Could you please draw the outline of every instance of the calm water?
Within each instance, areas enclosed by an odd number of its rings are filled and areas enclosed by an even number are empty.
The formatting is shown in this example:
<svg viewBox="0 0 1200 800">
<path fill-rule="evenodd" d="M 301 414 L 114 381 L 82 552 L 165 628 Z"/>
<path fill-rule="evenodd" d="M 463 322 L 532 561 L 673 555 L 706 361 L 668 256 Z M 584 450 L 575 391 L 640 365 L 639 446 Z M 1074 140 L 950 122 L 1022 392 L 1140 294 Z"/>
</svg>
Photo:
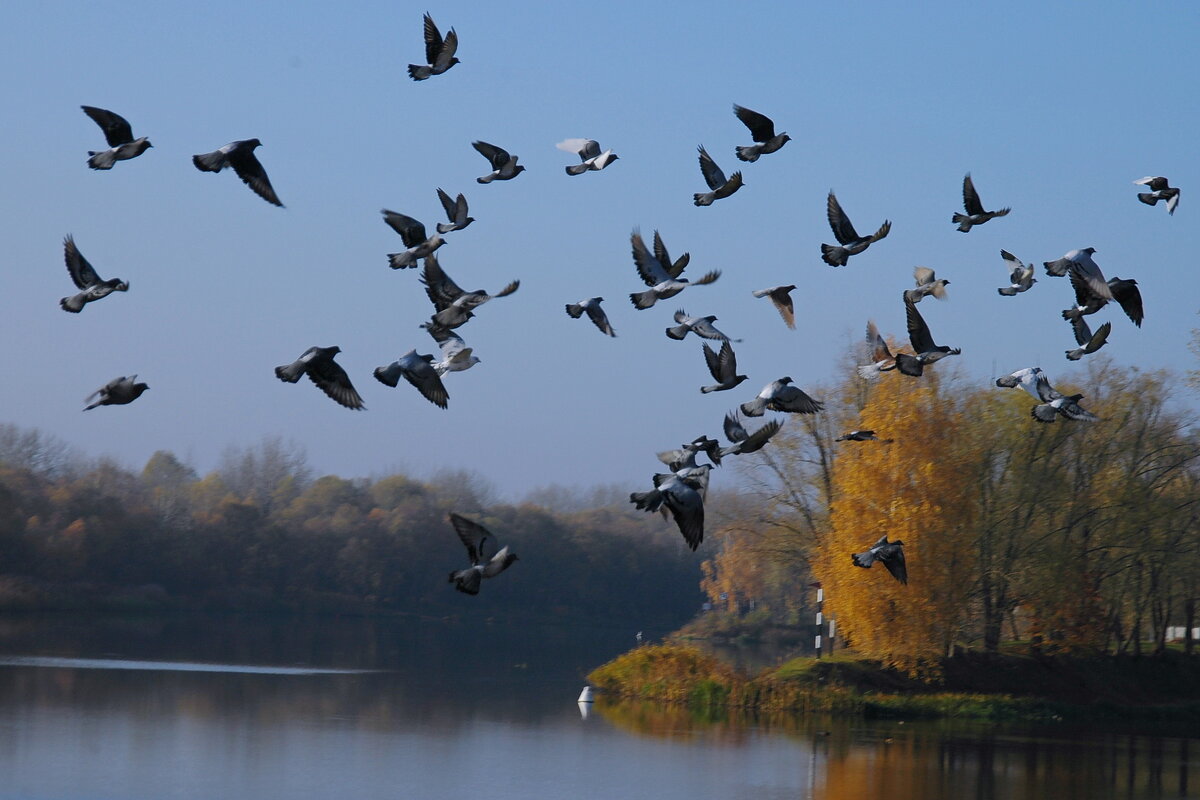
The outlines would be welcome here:
<svg viewBox="0 0 1200 800">
<path fill-rule="evenodd" d="M 587 670 L 632 645 L 632 630 L 515 627 L 481 622 L 192 618 L 125 621 L 55 617 L 0 617 L 0 798 L 41 798 L 260 800 L 268 798 L 571 798 L 686 798 L 960 800 L 967 798 L 1200 798 L 1200 730 L 1053 725 L 1006 727 L 810 719 L 737 722 L 696 718 L 678 709 L 598 702 L 585 716 L 575 702 Z"/>
</svg>

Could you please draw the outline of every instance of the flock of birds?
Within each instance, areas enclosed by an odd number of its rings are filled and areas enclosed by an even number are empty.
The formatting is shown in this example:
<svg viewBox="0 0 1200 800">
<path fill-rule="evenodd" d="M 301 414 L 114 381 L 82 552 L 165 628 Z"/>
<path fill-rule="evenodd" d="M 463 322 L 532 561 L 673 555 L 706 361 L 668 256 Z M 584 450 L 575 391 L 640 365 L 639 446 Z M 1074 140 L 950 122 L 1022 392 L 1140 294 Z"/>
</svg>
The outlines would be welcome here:
<svg viewBox="0 0 1200 800">
<path fill-rule="evenodd" d="M 385 386 L 396 387 L 402 377 L 432 404 L 446 410 L 449 397 L 443 378 L 481 363 L 456 330 L 472 319 L 483 303 L 515 293 L 521 283 L 515 279 L 496 292 L 463 290 L 439 265 L 436 252 L 450 233 L 465 230 L 473 221 L 465 197 L 436 189 L 447 219 L 430 235 L 425 225 L 409 215 L 383 209 L 383 221 L 399 235 L 405 249 L 386 255 L 391 269 L 421 268 L 420 280 L 434 310 L 422 326 L 438 346 L 439 356 L 410 351 L 372 373 Z M 703 539 L 705 498 L 711 471 L 727 457 L 759 451 L 784 425 L 776 418 L 750 432 L 741 417 L 760 417 L 769 411 L 787 414 L 816 414 L 824 405 L 781 376 L 724 417 L 723 430 L 729 446 L 703 434 L 676 449 L 656 454 L 669 470 L 653 475 L 653 488 L 629 495 L 637 509 L 671 515 L 688 546 L 695 551 Z M 1093 332 L 1085 319 L 1115 301 L 1138 328 L 1143 320 L 1142 300 L 1135 279 L 1105 278 L 1088 246 L 1043 264 L 1048 277 L 1068 277 L 1076 302 L 1061 315 L 1070 324 L 1078 347 L 1065 353 L 1073 361 L 1099 350 L 1107 341 L 1113 325 L 1107 321 Z M 917 305 L 927 295 L 944 300 L 949 280 L 938 279 L 931 268 L 914 269 L 915 287 L 902 292 L 911 352 L 892 352 L 873 321 L 868 320 L 866 340 L 871 362 L 857 368 L 863 380 L 876 380 L 891 370 L 917 379 L 933 364 L 962 350 L 937 344 Z M 683 276 L 691 254 L 672 259 L 657 230 L 649 246 L 637 227 L 629 237 L 636 274 L 648 288 L 628 295 L 635 310 L 647 310 L 691 287 L 715 284 L 722 272 L 712 269 L 693 281 Z M 721 342 L 719 351 L 702 342 L 703 356 L 714 383 L 700 388 L 702 394 L 732 390 L 749 378 L 739 373 L 733 339 L 714 326 L 717 316 L 694 316 L 679 308 L 664 333 L 673 340 L 685 340 L 690 332 L 702 339 Z M 518 559 L 482 526 L 455 513 L 448 518 L 467 551 L 470 567 L 450 573 L 450 582 L 464 593 L 478 594 L 482 579 L 498 575 Z M 304 375 L 339 405 L 358 410 L 366 407 L 346 372 L 335 360 L 340 348 L 314 346 L 274 372 L 282 382 L 297 383 Z M 255 152 L 261 141 L 247 138 L 191 158 L 198 171 L 219 173 L 229 167 L 258 196 L 274 206 L 283 206 Z M 1030 414 L 1038 422 L 1099 420 L 1080 406 L 1081 394 L 1066 396 L 1055 390 L 1040 367 L 1029 367 L 997 379 L 997 386 L 1026 389 L 1037 401 Z M 87 165 L 95 170 L 111 170 L 117 162 L 136 158 L 153 146 L 147 137 L 133 138 L 131 123 L 112 111 L 84 105 L 81 109 L 101 128 L 110 149 L 88 152 Z M 821 244 L 821 258 L 830 266 L 839 267 L 889 235 L 892 221 L 886 220 L 869 236 L 860 236 L 832 190 L 827 195 L 827 220 L 837 244 Z M 101 278 L 68 234 L 64 242 L 65 263 L 78 292 L 59 301 L 64 311 L 79 313 L 89 303 L 129 289 L 128 281 Z M 408 73 L 415 82 L 442 75 L 457 64 L 458 36 L 453 28 L 443 37 L 429 14 L 423 15 L 426 64 L 409 64 Z M 791 139 L 768 116 L 735 104 L 733 113 L 748 129 L 755 144 L 735 147 L 736 158 L 747 164 L 778 151 Z M 727 177 L 703 145 L 698 148 L 699 169 L 709 191 L 693 194 L 695 206 L 709 206 L 738 192 L 744 184 L 740 170 Z M 569 177 L 606 169 L 619 158 L 592 139 L 575 138 L 555 145 L 580 160 L 564 168 Z M 950 221 L 963 233 L 1011 212 L 1009 207 L 986 211 L 969 172 L 962 182 L 963 213 L 954 213 Z M 882 538 L 866 551 L 852 555 L 853 565 L 866 568 L 879 561 L 900 583 L 908 583 L 902 541 Z M 515 179 L 527 169 L 506 149 L 480 140 L 471 144 L 487 161 L 491 170 L 475 180 L 482 185 Z M 88 397 L 85 410 L 134 402 L 149 387 L 132 375 L 115 378 Z M 1035 268 L 1001 249 L 1010 284 L 996 291 L 1009 298 L 1033 288 Z M 1169 215 L 1176 211 L 1181 191 L 1159 175 L 1134 181 L 1151 189 L 1136 198 L 1149 206 L 1164 200 Z M 565 305 L 570 318 L 586 316 L 604 336 L 617 336 L 598 296 Z M 754 298 L 768 298 L 788 328 L 796 327 L 790 284 L 753 291 Z M 870 430 L 853 430 L 836 441 L 889 443 Z M 709 463 L 697 462 L 703 452 Z"/>
</svg>

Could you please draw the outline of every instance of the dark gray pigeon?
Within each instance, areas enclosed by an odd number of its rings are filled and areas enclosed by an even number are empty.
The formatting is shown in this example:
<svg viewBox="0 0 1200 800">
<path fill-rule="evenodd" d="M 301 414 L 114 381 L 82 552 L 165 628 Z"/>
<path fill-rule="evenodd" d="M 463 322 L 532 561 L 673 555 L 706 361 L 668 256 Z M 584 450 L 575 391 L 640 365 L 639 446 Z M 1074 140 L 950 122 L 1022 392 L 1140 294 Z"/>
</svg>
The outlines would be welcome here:
<svg viewBox="0 0 1200 800">
<path fill-rule="evenodd" d="M 512 281 L 493 296 L 483 290 L 463 291 L 442 269 L 435 255 L 431 254 L 425 257 L 421 281 L 430 300 L 435 306 L 436 312 L 433 317 L 433 322 L 450 329 L 459 327 L 473 316 L 473 310 L 491 299 L 508 296 L 519 289 L 520 282 L 516 280 Z"/>
<path fill-rule="evenodd" d="M 341 352 L 339 347 L 314 347 L 309 348 L 295 361 L 290 364 L 275 367 L 275 374 L 282 382 L 297 383 L 301 376 L 307 374 L 311 381 L 328 396 L 340 405 L 355 410 L 364 409 L 363 401 L 353 386 L 345 370 L 332 359 Z"/>
<path fill-rule="evenodd" d="M 132 159 L 140 155 L 152 145 L 146 136 L 134 139 L 130 124 L 121 116 L 111 111 L 84 105 L 81 109 L 102 129 L 110 149 L 103 151 L 89 151 L 88 166 L 96 170 L 110 170 L 116 161 Z"/>
<path fill-rule="evenodd" d="M 886 534 L 866 551 L 861 553 L 852 554 L 852 562 L 856 567 L 869 568 L 876 562 L 882 563 L 891 575 L 902 584 L 907 584 L 907 573 L 902 540 L 888 541 Z"/>
<path fill-rule="evenodd" d="M 741 411 L 748 416 L 761 417 L 766 409 L 781 412 L 812 414 L 821 411 L 823 403 L 813 399 L 797 387 L 789 385 L 793 380 L 789 377 L 784 377 L 768 384 L 763 388 L 754 400 L 741 404 Z"/>
<path fill-rule="evenodd" d="M 76 287 L 81 290 L 76 295 L 60 298 L 60 306 L 63 310 L 74 313 L 79 313 L 87 303 L 100 299 L 116 291 L 127 291 L 130 285 L 126 282 L 118 279 L 102 280 L 88 261 L 80 253 L 71 235 L 67 235 L 64 240 L 64 257 L 67 269 Z"/>
<path fill-rule="evenodd" d="M 696 478 L 682 477 L 675 473 L 656 474 L 654 478 L 655 489 L 645 492 L 635 492 L 630 494 L 630 502 L 634 503 L 636 508 L 650 512 L 657 511 L 664 507 L 671 513 L 685 541 L 691 550 L 695 551 L 703 539 L 704 512 L 700 480 Z"/>
<path fill-rule="evenodd" d="M 735 150 L 738 159 L 747 162 L 756 162 L 761 155 L 774 153 L 791 139 L 786 133 L 776 134 L 773 121 L 764 115 L 738 105 L 734 104 L 733 108 L 736 116 L 750 131 L 752 138 L 758 144 L 750 146 L 738 146 Z"/>
<path fill-rule="evenodd" d="M 703 394 L 732 389 L 748 378 L 746 375 L 737 374 L 736 356 L 732 348 L 729 340 L 724 340 L 719 353 L 714 351 L 706 344 L 702 345 L 707 366 L 716 384 L 702 387 L 700 390 Z"/>
<path fill-rule="evenodd" d="M 568 315 L 578 320 L 585 312 L 588 317 L 601 332 L 611 337 L 617 336 L 600 304 L 604 301 L 602 297 L 594 297 L 583 300 L 575 304 L 566 304 L 565 308 Z"/>
<path fill-rule="evenodd" d="M 457 590 L 470 595 L 477 595 L 483 578 L 491 578 L 498 575 L 518 560 L 518 556 L 509 552 L 508 546 L 498 549 L 495 537 L 483 526 L 455 513 L 449 513 L 449 519 L 459 538 L 467 549 L 471 564 L 470 568 L 449 572 L 449 582 L 454 583 Z"/>
<path fill-rule="evenodd" d="M 996 217 L 1001 217 L 1007 215 L 1011 209 L 1007 207 L 996 211 L 985 211 L 973 183 L 970 173 L 964 176 L 962 191 L 964 205 L 967 215 L 956 213 L 952 215 L 952 222 L 958 226 L 957 230 L 961 232 L 969 232 L 974 225 L 980 225 Z"/>
<path fill-rule="evenodd" d="M 444 39 L 429 13 L 425 13 L 423 19 L 423 31 L 426 50 L 426 65 L 408 64 L 408 75 L 415 81 L 425 80 L 434 75 L 441 75 L 460 61 L 455 55 L 458 45 L 458 39 L 455 29 L 451 28 Z"/>
<path fill-rule="evenodd" d="M 377 367 L 373 372 L 374 377 L 382 383 L 395 389 L 401 376 L 418 390 L 427 400 L 442 409 L 448 408 L 448 394 L 434 365 L 434 357 L 429 354 L 419 356 L 413 348 L 397 360 L 385 366 Z"/>
<path fill-rule="evenodd" d="M 694 332 L 698 337 L 711 340 L 732 341 L 729 337 L 714 327 L 712 323 L 718 318 L 712 315 L 702 317 L 690 316 L 681 308 L 674 313 L 675 326 L 666 329 L 666 335 L 670 338 L 676 340 L 683 340 L 689 332 Z"/>
<path fill-rule="evenodd" d="M 869 320 L 867 325 L 866 334 L 869 355 L 873 363 L 856 367 L 859 375 L 866 380 L 873 380 L 878 379 L 880 373 L 896 369 L 896 358 L 891 353 L 886 342 L 880 334 L 874 322 Z"/>
<path fill-rule="evenodd" d="M 833 441 L 838 442 L 846 441 L 850 442 L 879 441 L 885 443 L 891 443 L 895 440 L 889 439 L 880 439 L 873 430 L 855 430 L 838 437 Z"/>
<path fill-rule="evenodd" d="M 720 277 L 720 270 L 710 271 L 693 283 L 680 276 L 690 260 L 688 252 L 672 263 L 658 231 L 654 234 L 654 254 L 647 248 L 638 228 L 631 233 L 632 256 L 639 275 L 650 290 L 630 294 L 631 301 L 638 310 L 651 308 L 658 300 L 673 297 L 689 286 L 711 284 Z"/>
<path fill-rule="evenodd" d="M 283 206 L 275 192 L 263 167 L 254 154 L 254 150 L 261 145 L 260 139 L 254 139 L 234 141 L 210 153 L 194 155 L 191 160 L 199 171 L 219 172 L 226 167 L 231 167 L 242 181 L 264 200 L 282 208 Z"/>
<path fill-rule="evenodd" d="M 566 152 L 577 154 L 582 163 L 565 167 L 566 174 L 574 176 L 580 175 L 588 171 L 598 171 L 603 169 L 619 158 L 611 149 L 602 152 L 597 141 L 589 139 L 573 138 L 556 144 L 557 148 Z"/>
<path fill-rule="evenodd" d="M 89 403 L 83 410 L 90 410 L 102 405 L 118 405 L 131 403 L 149 388 L 147 384 L 136 382 L 137 374 L 127 376 L 122 376 L 112 380 L 85 399 L 85 403 Z"/>
<path fill-rule="evenodd" d="M 389 266 L 394 269 L 415 268 L 419 259 L 428 257 L 446 242 L 438 233 L 427 237 L 425 225 L 413 218 L 384 208 L 381 212 L 385 222 L 400 236 L 407 249 L 402 252 L 388 254 Z"/>
<path fill-rule="evenodd" d="M 1140 201 L 1151 206 L 1156 205 L 1159 200 L 1165 200 L 1169 215 L 1173 215 L 1180 199 L 1180 190 L 1169 186 L 1168 178 L 1159 176 L 1148 176 L 1134 182 L 1135 185 L 1147 185 L 1152 191 L 1148 193 L 1139 193 L 1137 196 Z"/>
<path fill-rule="evenodd" d="M 793 301 L 789 293 L 797 287 L 793 285 L 780 285 L 760 290 L 754 290 L 752 293 L 755 298 L 769 297 L 774 306 L 789 329 L 795 329 L 795 321 Z"/>
<path fill-rule="evenodd" d="M 915 305 L 908 297 L 906 292 L 903 297 L 906 308 L 907 324 L 910 340 L 915 356 L 900 352 L 895 356 L 897 369 L 902 373 L 912 377 L 921 377 L 926 366 L 948 356 L 961 354 L 961 349 L 936 345 L 926 324 Z"/>
<path fill-rule="evenodd" d="M 751 434 L 746 431 L 736 411 L 726 413 L 723 427 L 726 438 L 731 442 L 731 446 L 721 449 L 720 456 L 747 454 L 760 450 L 781 428 L 783 423 L 779 420 L 773 420 L 766 423 Z"/>
<path fill-rule="evenodd" d="M 702 435 L 678 449 L 660 452 L 656 454 L 657 458 L 669 468 L 671 472 L 689 474 L 703 466 L 697 463 L 696 458 L 700 452 L 706 453 L 714 465 L 719 466 L 721 461 L 721 449 L 718 441 Z"/>
<path fill-rule="evenodd" d="M 946 298 L 945 286 L 949 284 L 949 280 L 937 279 L 934 269 L 917 265 L 913 272 L 916 288 L 905 292 L 906 297 L 915 303 L 927 296 L 931 295 L 940 300 Z"/>
<path fill-rule="evenodd" d="M 1115 277 L 1106 281 L 1112 295 L 1132 322 L 1140 328 L 1144 317 L 1142 300 L 1136 280 Z"/>
<path fill-rule="evenodd" d="M 1066 358 L 1073 361 L 1081 359 L 1084 355 L 1093 353 L 1099 349 L 1106 343 L 1112 327 L 1112 322 L 1104 322 L 1093 335 L 1083 315 L 1070 319 L 1075 338 L 1080 347 L 1075 349 L 1066 351 Z"/>
<path fill-rule="evenodd" d="M 490 162 L 493 171 L 487 175 L 476 178 L 477 182 L 481 184 L 487 184 L 497 180 L 510 180 L 526 169 L 523 165 L 517 165 L 518 157 L 510 155 L 507 151 L 494 145 L 481 141 L 475 141 L 471 145 Z"/>
<path fill-rule="evenodd" d="M 700 169 L 707 184 L 712 191 L 705 193 L 697 193 L 693 195 L 695 206 L 709 206 L 716 200 L 725 198 L 736 192 L 743 184 L 742 175 L 740 171 L 734 173 L 727 179 L 723 172 L 715 163 L 702 145 L 698 147 Z"/>
<path fill-rule="evenodd" d="M 997 289 L 998 293 L 1003 296 L 1012 296 L 1030 289 L 1032 284 L 1037 282 L 1034 276 L 1034 265 L 1027 265 L 1008 251 L 1001 249 L 1000 254 L 1009 272 L 1010 286 Z"/>
<path fill-rule="evenodd" d="M 438 223 L 436 227 L 437 233 L 442 234 L 463 229 L 475 220 L 468 215 L 468 205 L 465 197 L 462 193 L 458 194 L 456 199 L 452 199 L 443 189 L 437 188 L 437 194 L 450 223 Z"/>
<path fill-rule="evenodd" d="M 840 246 L 834 246 L 822 243 L 822 259 L 831 266 L 845 266 L 850 256 L 856 255 L 867 249 L 870 244 L 886 237 L 890 231 L 891 223 L 887 219 L 875 233 L 867 237 L 859 236 L 845 213 L 842 209 L 833 191 L 831 189 L 827 198 L 827 219 L 836 239 Z"/>
<path fill-rule="evenodd" d="M 1083 394 L 1064 396 L 1051 386 L 1044 372 L 1038 367 L 1020 369 L 1008 376 L 997 378 L 996 385 L 1005 388 L 1022 387 L 1039 402 L 1031 410 L 1032 417 L 1041 423 L 1053 423 L 1059 414 L 1073 421 L 1099 421 L 1098 417 L 1082 408 L 1078 403 Z"/>
</svg>

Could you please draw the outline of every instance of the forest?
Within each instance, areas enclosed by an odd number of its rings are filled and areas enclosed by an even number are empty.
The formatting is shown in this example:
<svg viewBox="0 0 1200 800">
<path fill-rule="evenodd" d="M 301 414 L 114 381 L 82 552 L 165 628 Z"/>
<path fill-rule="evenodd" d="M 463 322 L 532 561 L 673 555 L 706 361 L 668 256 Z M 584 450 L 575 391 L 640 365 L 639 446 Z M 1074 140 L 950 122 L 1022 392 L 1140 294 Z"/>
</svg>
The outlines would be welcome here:
<svg viewBox="0 0 1200 800">
<path fill-rule="evenodd" d="M 543 489 L 542 502 L 498 503 L 486 482 L 469 472 L 442 472 L 423 482 L 396 475 L 374 478 L 313 477 L 301 447 L 274 439 L 224 452 L 217 469 L 202 477 L 169 452 L 157 451 L 138 473 L 103 459 L 80 458 L 71 447 L 39 432 L 0 424 L 0 609 L 133 610 L 181 609 L 478 615 L 515 622 L 585 617 L 595 623 L 675 627 L 692 615 L 701 603 L 695 558 L 665 521 L 624 508 L 602 489 L 573 498 L 567 490 Z M 478 598 L 460 594 L 446 581 L 449 572 L 469 565 L 467 554 L 446 517 L 453 510 L 486 526 L 520 558 L 501 578 L 486 581 Z"/>
</svg>

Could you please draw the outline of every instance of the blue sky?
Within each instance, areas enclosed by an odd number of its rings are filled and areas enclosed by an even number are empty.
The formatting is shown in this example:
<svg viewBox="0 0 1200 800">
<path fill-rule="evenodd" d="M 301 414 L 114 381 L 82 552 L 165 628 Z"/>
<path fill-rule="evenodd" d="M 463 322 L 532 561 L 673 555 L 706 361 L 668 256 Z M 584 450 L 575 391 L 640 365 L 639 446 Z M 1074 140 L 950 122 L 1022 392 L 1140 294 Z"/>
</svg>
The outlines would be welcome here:
<svg viewBox="0 0 1200 800">
<path fill-rule="evenodd" d="M 471 468 L 511 496 L 543 484 L 645 483 L 657 465 L 652 453 L 719 429 L 722 414 L 783 374 L 807 390 L 825 382 L 868 318 L 903 340 L 901 293 L 918 263 L 951 280 L 950 301 L 920 306 L 938 342 L 963 348 L 958 367 L 977 380 L 1038 363 L 1055 379 L 1072 372 L 1062 353 L 1074 343 L 1058 312 L 1072 301 L 1067 281 L 1044 277 L 1039 263 L 1090 245 L 1106 275 L 1139 280 L 1147 317 L 1139 332 L 1114 307 L 1091 319 L 1114 321 L 1106 353 L 1121 364 L 1197 368 L 1186 345 L 1200 305 L 1194 217 L 1198 8 L 1184 4 L 1005 4 L 1001 6 L 843 4 L 612 3 L 605 6 L 442 4 L 427 7 L 443 30 L 458 29 L 462 64 L 424 83 L 409 81 L 404 66 L 422 58 L 421 5 L 392 2 L 327 5 L 211 2 L 200 6 L 127 2 L 24 4 L 0 33 L 5 158 L 2 197 L 8 265 L 0 312 L 9 337 L 0 420 L 35 428 L 137 468 L 156 450 L 168 448 L 206 472 L 224 449 L 279 435 L 304 447 L 315 470 L 348 476 Z M 519 277 L 520 292 L 485 306 L 460 332 L 483 363 L 447 379 L 451 408 L 438 410 L 405 384 L 390 391 L 369 374 L 411 348 L 435 352 L 420 324 L 432 310 L 413 271 L 390 271 L 385 256 L 401 244 L 377 213 L 386 206 L 432 225 L 441 218 L 437 187 L 467 194 L 476 223 L 441 249 L 441 265 L 462 287 L 494 290 Z M 721 280 L 637 312 L 626 296 L 643 288 L 629 256 L 629 233 L 659 229 L 673 254 L 690 251 L 692 277 L 719 267 Z M 698 340 L 670 341 L 662 333 L 676 308 L 718 316 L 751 380 L 731 392 L 701 396 L 707 376 Z M 271 372 L 312 345 L 335 345 L 369 410 L 342 410 L 308 383 L 284 385 Z M 231 174 L 201 174 L 189 156 L 251 136 L 286 210 L 263 203 Z M 132 289 L 68 316 L 56 301 L 73 290 L 63 265 L 61 238 L 69 232 L 102 276 L 126 278 Z M 115 110 L 156 147 L 108 172 L 89 171 L 85 153 L 104 144 L 81 103 Z M 891 218 L 892 234 L 839 270 L 821 263 L 819 244 L 832 241 L 823 206 L 832 187 L 860 232 Z M 794 141 L 752 165 L 735 161 L 733 147 L 751 140 L 730 109 L 735 102 L 769 115 Z M 743 168 L 745 188 L 708 208 L 694 208 L 690 195 L 705 188 L 695 159 L 702 143 L 726 171 Z M 591 136 L 621 157 L 606 171 L 568 178 L 556 141 Z M 1012 214 L 963 235 L 949 222 L 969 170 L 987 207 L 1013 206 Z M 113 377 L 131 372 L 152 386 L 134 405 L 80 413 L 84 396 Z M 469 145 L 476 138 L 508 148 L 529 168 L 515 181 L 478 186 L 487 164 Z M 1176 216 L 1137 203 L 1134 178 L 1164 173 L 1184 191 Z M 1001 299 L 1001 247 L 1038 266 L 1039 283 L 1026 295 Z M 795 282 L 798 327 L 791 332 L 751 289 Z M 619 338 L 565 316 L 563 304 L 601 294 Z"/>
</svg>

